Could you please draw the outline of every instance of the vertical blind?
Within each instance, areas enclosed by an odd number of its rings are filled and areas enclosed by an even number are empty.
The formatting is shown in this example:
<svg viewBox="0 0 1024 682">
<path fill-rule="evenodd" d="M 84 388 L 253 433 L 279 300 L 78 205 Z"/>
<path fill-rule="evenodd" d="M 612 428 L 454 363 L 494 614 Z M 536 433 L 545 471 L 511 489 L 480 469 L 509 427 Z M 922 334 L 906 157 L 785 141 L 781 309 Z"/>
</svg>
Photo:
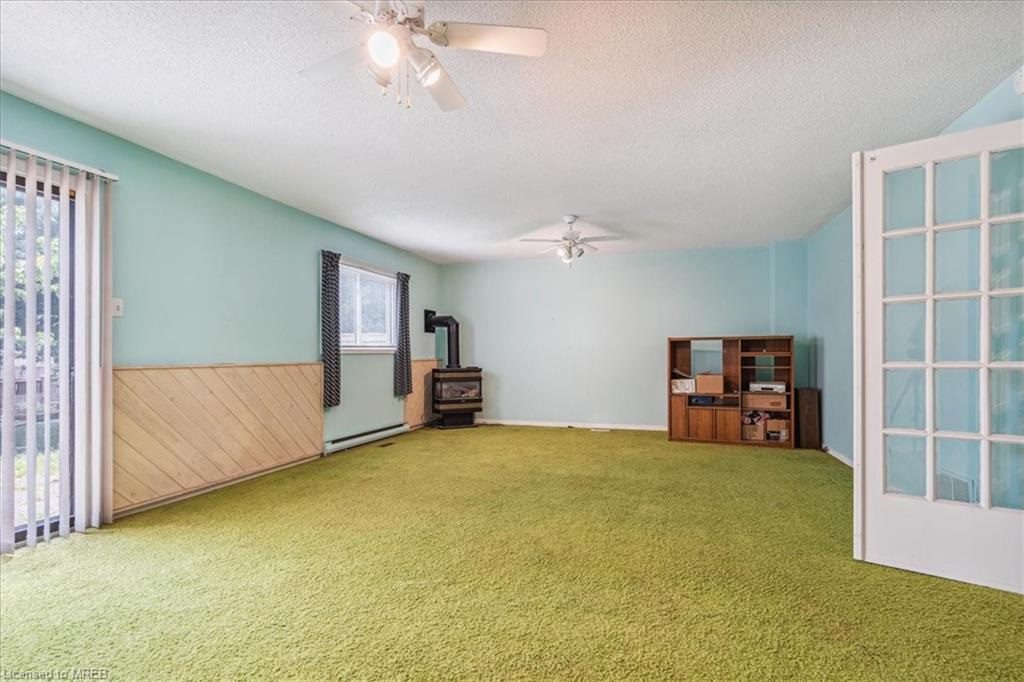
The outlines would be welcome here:
<svg viewBox="0 0 1024 682">
<path fill-rule="evenodd" d="M 0 270 L 2 274 L 2 345 L 0 349 L 0 552 L 9 553 L 19 544 L 33 545 L 55 533 L 64 536 L 110 520 L 112 507 L 111 317 L 108 310 L 111 290 L 111 184 L 117 177 L 2 142 L 0 146 L 0 209 L 3 237 L 0 243 Z"/>
</svg>

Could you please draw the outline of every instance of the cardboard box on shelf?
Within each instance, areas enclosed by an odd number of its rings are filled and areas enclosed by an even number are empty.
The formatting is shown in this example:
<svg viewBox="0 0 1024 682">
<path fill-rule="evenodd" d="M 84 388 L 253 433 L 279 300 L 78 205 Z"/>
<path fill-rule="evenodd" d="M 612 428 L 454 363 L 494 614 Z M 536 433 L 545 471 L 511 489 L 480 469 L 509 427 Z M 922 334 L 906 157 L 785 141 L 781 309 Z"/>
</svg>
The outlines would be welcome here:
<svg viewBox="0 0 1024 682">
<path fill-rule="evenodd" d="M 789 421 L 785 419 L 768 419 L 766 423 L 766 430 L 770 432 L 777 432 L 788 431 L 789 425 Z"/>
<path fill-rule="evenodd" d="M 765 422 L 761 422 L 751 425 L 742 425 L 742 440 L 765 440 Z"/>
<path fill-rule="evenodd" d="M 696 376 L 696 393 L 719 394 L 724 393 L 724 378 L 722 374 L 703 373 Z"/>
</svg>

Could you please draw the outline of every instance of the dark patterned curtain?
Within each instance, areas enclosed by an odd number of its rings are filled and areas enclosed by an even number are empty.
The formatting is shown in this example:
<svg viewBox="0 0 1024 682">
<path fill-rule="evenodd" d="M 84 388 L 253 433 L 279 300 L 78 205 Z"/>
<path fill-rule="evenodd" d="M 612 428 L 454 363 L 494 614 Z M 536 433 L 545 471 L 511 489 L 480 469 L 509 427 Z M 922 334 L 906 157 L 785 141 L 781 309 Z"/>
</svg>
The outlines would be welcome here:
<svg viewBox="0 0 1024 682">
<path fill-rule="evenodd" d="M 399 397 L 404 397 L 412 392 L 411 358 L 409 316 L 409 285 L 410 275 L 400 272 L 396 274 L 397 282 L 398 325 L 397 346 L 394 358 L 394 396 Z"/>
<path fill-rule="evenodd" d="M 321 360 L 323 364 L 324 386 L 323 407 L 332 407 L 339 406 L 341 402 L 341 351 L 339 317 L 339 266 L 340 254 L 323 249 L 321 257 Z"/>
</svg>

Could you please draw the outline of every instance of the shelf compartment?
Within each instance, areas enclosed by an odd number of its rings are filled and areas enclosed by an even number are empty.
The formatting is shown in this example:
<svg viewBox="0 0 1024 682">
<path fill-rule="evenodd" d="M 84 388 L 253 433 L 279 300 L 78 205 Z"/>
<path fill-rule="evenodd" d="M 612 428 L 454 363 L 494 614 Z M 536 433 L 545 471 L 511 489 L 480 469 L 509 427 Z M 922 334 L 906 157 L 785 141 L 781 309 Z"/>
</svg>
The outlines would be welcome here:
<svg viewBox="0 0 1024 682">
<path fill-rule="evenodd" d="M 712 410 L 729 410 L 738 411 L 742 409 L 738 404 L 736 405 L 689 405 L 687 406 L 689 410 L 707 409 Z"/>
<path fill-rule="evenodd" d="M 741 399 L 741 406 L 745 409 L 756 410 L 770 412 L 776 410 L 785 410 L 789 408 L 789 397 L 787 394 L 767 393 L 743 393 Z"/>
<path fill-rule="evenodd" d="M 738 409 L 740 406 L 740 398 L 738 394 L 727 395 L 699 395 L 689 394 L 686 401 L 687 408 L 734 408 Z M 694 402 L 691 398 L 711 398 L 714 402 Z"/>
<path fill-rule="evenodd" d="M 770 354 L 787 355 L 791 354 L 793 349 L 792 342 L 792 337 L 746 337 L 740 339 L 740 346 L 741 354 L 746 355 L 765 355 Z"/>
</svg>

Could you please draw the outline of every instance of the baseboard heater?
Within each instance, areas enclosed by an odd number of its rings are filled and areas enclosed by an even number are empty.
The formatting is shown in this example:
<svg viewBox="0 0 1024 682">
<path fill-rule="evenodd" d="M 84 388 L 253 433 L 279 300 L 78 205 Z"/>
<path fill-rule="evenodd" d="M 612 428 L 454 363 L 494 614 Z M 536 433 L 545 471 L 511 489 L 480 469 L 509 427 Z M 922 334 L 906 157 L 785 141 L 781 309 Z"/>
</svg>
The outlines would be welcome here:
<svg viewBox="0 0 1024 682">
<path fill-rule="evenodd" d="M 325 443 L 324 455 L 344 450 L 364 444 L 409 432 L 408 424 L 402 423 L 332 440 Z"/>
</svg>

